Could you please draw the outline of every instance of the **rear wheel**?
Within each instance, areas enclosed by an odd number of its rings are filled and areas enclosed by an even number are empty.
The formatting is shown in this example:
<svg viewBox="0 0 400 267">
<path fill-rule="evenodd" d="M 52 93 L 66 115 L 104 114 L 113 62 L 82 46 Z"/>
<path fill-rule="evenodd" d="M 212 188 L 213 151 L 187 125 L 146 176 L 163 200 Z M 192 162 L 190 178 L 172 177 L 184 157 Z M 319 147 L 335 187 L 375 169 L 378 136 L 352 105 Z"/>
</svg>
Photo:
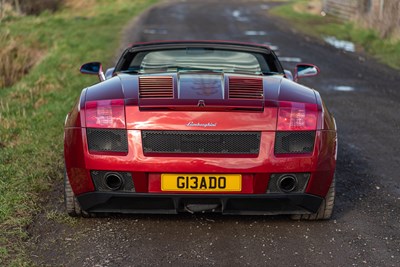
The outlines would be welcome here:
<svg viewBox="0 0 400 267">
<path fill-rule="evenodd" d="M 73 217 L 80 217 L 80 216 L 84 217 L 88 217 L 92 216 L 89 213 L 82 210 L 74 194 L 71 186 L 66 172 L 65 171 L 64 180 L 64 199 L 66 210 L 68 214 L 69 215 Z"/>
<path fill-rule="evenodd" d="M 291 215 L 291 219 L 296 220 L 326 220 L 330 219 L 333 212 L 334 203 L 335 197 L 335 176 L 333 179 L 330 187 L 327 194 L 323 200 L 319 209 L 317 213 L 311 214 L 301 214 Z"/>
</svg>

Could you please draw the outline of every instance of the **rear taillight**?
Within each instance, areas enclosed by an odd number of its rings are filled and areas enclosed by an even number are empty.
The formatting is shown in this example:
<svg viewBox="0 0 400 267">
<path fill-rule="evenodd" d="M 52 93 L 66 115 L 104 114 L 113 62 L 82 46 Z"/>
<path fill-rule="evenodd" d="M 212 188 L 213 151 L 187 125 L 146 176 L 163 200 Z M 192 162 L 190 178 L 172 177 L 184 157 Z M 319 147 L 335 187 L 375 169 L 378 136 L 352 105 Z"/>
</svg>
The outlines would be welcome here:
<svg viewBox="0 0 400 267">
<path fill-rule="evenodd" d="M 86 102 L 85 108 L 86 126 L 88 128 L 125 128 L 125 116 L 124 99 L 116 99 L 114 100 L 108 100 L 90 101 Z"/>
<path fill-rule="evenodd" d="M 284 102 L 280 102 L 280 105 L 278 114 L 277 131 L 303 131 L 316 130 L 318 114 L 317 104 L 302 103 Z"/>
</svg>

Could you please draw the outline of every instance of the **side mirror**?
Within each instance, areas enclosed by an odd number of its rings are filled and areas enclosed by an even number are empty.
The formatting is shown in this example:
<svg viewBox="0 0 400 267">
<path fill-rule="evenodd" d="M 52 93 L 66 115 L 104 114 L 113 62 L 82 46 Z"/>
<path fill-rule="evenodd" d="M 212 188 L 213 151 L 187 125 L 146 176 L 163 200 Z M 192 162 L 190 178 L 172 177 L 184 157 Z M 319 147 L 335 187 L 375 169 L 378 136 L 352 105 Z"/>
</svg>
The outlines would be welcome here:
<svg viewBox="0 0 400 267">
<path fill-rule="evenodd" d="M 291 71 L 285 69 L 284 71 L 285 75 L 286 78 L 292 81 L 293 81 L 293 76 L 291 72 Z"/>
<path fill-rule="evenodd" d="M 102 64 L 99 62 L 88 62 L 90 63 L 83 64 L 80 69 L 81 74 L 96 75 L 99 77 L 100 81 L 104 81 L 105 79 L 105 77 L 102 68 Z"/>
<path fill-rule="evenodd" d="M 114 67 L 107 69 L 105 73 L 105 79 L 107 79 L 111 78 L 115 69 L 115 67 Z"/>
<path fill-rule="evenodd" d="M 302 63 L 296 65 L 294 73 L 294 81 L 296 81 L 297 82 L 299 78 L 314 76 L 316 76 L 320 71 L 318 67 L 312 64 L 306 64 Z"/>
</svg>

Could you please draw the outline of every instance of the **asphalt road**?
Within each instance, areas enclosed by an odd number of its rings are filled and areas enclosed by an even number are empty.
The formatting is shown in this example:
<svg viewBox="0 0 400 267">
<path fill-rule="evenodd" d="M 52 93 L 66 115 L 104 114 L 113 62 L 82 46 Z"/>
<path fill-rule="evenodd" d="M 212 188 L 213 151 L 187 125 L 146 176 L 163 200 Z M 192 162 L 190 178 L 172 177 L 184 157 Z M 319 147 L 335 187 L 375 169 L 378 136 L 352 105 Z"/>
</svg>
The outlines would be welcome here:
<svg viewBox="0 0 400 267">
<path fill-rule="evenodd" d="M 30 238 L 27 243 L 31 259 L 39 265 L 60 266 L 141 266 L 150 265 L 203 266 L 207 265 L 230 266 L 400 266 L 400 155 L 400 121 L 398 109 L 400 105 L 400 76 L 399 72 L 386 67 L 361 54 L 355 53 L 346 53 L 323 42 L 307 38 L 291 30 L 285 22 L 271 17 L 267 12 L 274 4 L 260 1 L 208 0 L 196 0 L 167 2 L 151 10 L 125 30 L 124 42 L 135 41 L 195 39 L 213 39 L 236 40 L 270 44 L 279 54 L 286 68 L 293 70 L 295 63 L 299 61 L 317 64 L 321 70 L 320 76 L 303 80 L 300 82 L 317 89 L 336 118 L 339 131 L 339 147 L 337 171 L 337 194 L 335 210 L 332 220 L 318 222 L 292 221 L 286 216 L 261 217 L 251 216 L 192 215 L 188 214 L 174 216 L 142 215 L 69 220 L 63 216 L 62 183 L 57 184 L 49 196 L 44 210 L 29 228 Z"/>
</svg>

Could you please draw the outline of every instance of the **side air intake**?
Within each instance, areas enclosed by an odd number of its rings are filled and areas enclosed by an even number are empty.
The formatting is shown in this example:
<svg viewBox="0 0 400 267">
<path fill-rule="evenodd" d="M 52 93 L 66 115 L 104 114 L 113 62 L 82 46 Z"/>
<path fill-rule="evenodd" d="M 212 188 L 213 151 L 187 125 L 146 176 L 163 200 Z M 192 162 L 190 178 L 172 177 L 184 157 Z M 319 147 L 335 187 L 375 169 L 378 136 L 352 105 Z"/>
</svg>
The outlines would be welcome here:
<svg viewBox="0 0 400 267">
<path fill-rule="evenodd" d="M 173 98 L 173 77 L 167 76 L 153 76 L 149 77 L 139 77 L 139 98 Z"/>
</svg>

